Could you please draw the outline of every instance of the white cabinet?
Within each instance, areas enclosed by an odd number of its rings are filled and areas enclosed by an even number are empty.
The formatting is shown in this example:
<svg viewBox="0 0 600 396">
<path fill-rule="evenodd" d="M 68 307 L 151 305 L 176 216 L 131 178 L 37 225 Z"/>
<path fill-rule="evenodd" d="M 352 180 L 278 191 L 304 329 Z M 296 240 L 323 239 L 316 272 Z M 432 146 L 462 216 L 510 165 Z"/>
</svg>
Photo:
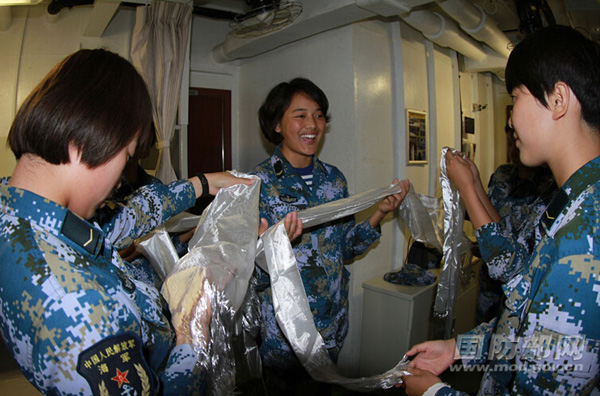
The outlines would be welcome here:
<svg viewBox="0 0 600 396">
<path fill-rule="evenodd" d="M 424 286 L 407 286 L 395 284 L 385 281 L 382 275 L 363 283 L 364 295 L 360 369 L 360 376 L 367 376 L 380 374 L 394 367 L 402 358 L 406 351 L 416 344 L 431 338 L 433 305 L 437 289 L 437 281 L 430 285 Z M 454 312 L 454 335 L 464 333 L 475 326 L 475 313 L 478 288 L 477 276 L 465 287 L 459 287 L 459 291 Z"/>
</svg>

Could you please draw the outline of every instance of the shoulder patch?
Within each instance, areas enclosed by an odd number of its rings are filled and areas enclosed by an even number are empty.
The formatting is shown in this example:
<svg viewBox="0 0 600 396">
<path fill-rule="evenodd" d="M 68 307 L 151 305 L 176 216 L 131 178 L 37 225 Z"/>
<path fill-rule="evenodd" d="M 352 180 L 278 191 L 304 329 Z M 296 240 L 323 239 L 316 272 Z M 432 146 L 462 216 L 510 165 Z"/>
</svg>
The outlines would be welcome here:
<svg viewBox="0 0 600 396">
<path fill-rule="evenodd" d="M 563 189 L 558 189 L 552 200 L 548 206 L 545 212 L 542 216 L 540 220 L 549 230 L 552 226 L 557 217 L 564 208 L 569 201 L 569 197 Z"/>
<path fill-rule="evenodd" d="M 84 377 L 90 386 L 94 396 L 115 395 L 153 395 L 157 393 L 158 387 L 158 380 L 149 368 L 143 357 L 141 340 L 136 334 L 129 332 L 105 338 L 84 351 L 79 355 L 77 368 L 77 372 Z"/>
<path fill-rule="evenodd" d="M 64 235 L 79 245 L 89 253 L 95 255 L 99 254 L 103 246 L 103 238 L 100 232 L 81 219 L 76 215 L 70 211 L 67 211 L 61 231 Z"/>
<path fill-rule="evenodd" d="M 282 162 L 279 160 L 278 159 L 276 163 L 275 161 L 274 167 L 275 173 L 277 178 L 281 178 L 284 174 L 284 171 Z"/>
</svg>

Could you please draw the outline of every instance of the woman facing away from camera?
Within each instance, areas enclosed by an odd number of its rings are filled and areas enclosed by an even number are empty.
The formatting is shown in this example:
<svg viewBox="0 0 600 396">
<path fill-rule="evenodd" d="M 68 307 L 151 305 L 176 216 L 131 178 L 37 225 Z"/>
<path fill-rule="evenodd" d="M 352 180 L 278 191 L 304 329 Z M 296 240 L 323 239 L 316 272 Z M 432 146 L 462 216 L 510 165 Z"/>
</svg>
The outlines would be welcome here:
<svg viewBox="0 0 600 396">
<path fill-rule="evenodd" d="M 190 329 L 174 328 L 168 318 L 168 310 L 156 287 L 135 278 L 128 262 L 122 260 L 118 251 L 176 214 L 194 205 L 196 198 L 237 183 L 252 184 L 252 179 L 238 178 L 227 172 L 200 175 L 168 184 L 154 183 L 135 191 L 121 212 L 101 228 L 87 221 L 117 185 L 128 158 L 133 155 L 138 144 L 143 144 L 151 138 L 152 114 L 151 100 L 143 79 L 129 62 L 116 54 L 102 49 L 77 51 L 55 66 L 30 94 L 18 111 L 7 140 L 18 162 L 11 178 L 3 178 L 0 187 L 0 303 L 1 332 L 5 343 L 26 377 L 42 394 L 53 395 L 95 394 L 193 395 L 201 393 L 205 384 L 202 373 L 198 372 L 196 351 L 190 346 Z"/>
<path fill-rule="evenodd" d="M 253 172 L 261 178 L 260 214 L 272 225 L 291 212 L 301 210 L 350 196 L 345 176 L 336 167 L 318 160 L 316 154 L 325 133 L 329 104 L 324 92 L 311 81 L 303 78 L 296 78 L 273 87 L 259 110 L 259 121 L 263 135 L 276 146 L 274 154 L 255 168 Z M 402 193 L 391 195 L 383 199 L 369 219 L 357 224 L 352 216 L 306 230 L 294 246 L 294 252 L 316 326 L 323 338 L 333 360 L 336 361 L 348 330 L 348 305 L 349 273 L 344 262 L 364 253 L 381 235 L 380 224 L 386 215 L 398 207 L 408 191 L 409 183 L 404 180 Z M 260 349 L 268 394 L 314 394 L 324 391 L 325 385 L 314 382 L 300 364 L 276 321 L 268 274 L 257 268 L 258 285 L 257 290 L 261 300 L 262 320 Z"/>
</svg>

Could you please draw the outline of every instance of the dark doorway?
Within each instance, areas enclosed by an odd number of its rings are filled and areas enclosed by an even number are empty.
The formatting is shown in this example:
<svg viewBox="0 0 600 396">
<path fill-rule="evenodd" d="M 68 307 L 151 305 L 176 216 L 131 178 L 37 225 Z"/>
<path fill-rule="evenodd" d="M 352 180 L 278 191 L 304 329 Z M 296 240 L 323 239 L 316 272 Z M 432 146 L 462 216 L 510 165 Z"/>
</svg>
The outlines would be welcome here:
<svg viewBox="0 0 600 396">
<path fill-rule="evenodd" d="M 231 91 L 201 88 L 190 88 L 189 99 L 188 153 L 188 178 L 200 172 L 206 173 L 231 170 Z M 195 206 L 189 211 L 195 214 L 201 214 L 205 207 L 211 202 L 213 197 L 208 197 L 197 201 Z"/>
</svg>

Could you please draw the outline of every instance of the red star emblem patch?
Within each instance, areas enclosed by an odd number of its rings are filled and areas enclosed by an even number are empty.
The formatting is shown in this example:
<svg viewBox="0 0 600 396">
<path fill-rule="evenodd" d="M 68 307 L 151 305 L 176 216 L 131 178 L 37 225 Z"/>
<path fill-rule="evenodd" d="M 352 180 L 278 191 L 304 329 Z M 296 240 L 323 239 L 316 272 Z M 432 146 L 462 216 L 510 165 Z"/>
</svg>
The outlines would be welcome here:
<svg viewBox="0 0 600 396">
<path fill-rule="evenodd" d="M 121 372 L 117 367 L 116 372 L 117 372 L 116 376 L 115 376 L 110 379 L 117 382 L 120 389 L 123 384 L 124 383 L 129 383 L 129 382 L 128 378 L 127 380 L 128 370 L 126 370 L 123 372 Z"/>
</svg>

